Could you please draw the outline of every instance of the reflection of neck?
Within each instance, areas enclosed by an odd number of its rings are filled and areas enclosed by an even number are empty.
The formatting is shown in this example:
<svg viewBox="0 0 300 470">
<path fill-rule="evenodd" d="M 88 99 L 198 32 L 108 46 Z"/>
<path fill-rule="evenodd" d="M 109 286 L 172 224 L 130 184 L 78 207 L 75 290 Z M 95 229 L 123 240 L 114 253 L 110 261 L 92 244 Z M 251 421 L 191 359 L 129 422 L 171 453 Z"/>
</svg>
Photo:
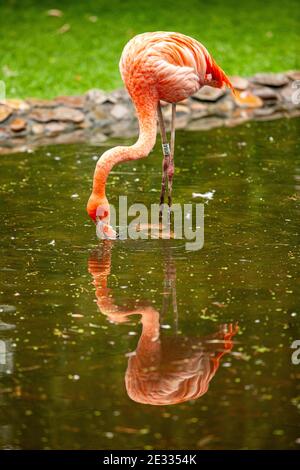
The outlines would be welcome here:
<svg viewBox="0 0 300 470">
<path fill-rule="evenodd" d="M 93 193 L 102 198 L 106 197 L 105 194 L 105 187 L 108 176 L 113 167 L 120 162 L 125 162 L 131 160 L 135 160 L 147 156 L 154 146 L 156 139 L 157 123 L 156 125 L 157 100 L 150 98 L 144 99 L 142 103 L 136 102 L 135 104 L 140 127 L 139 137 L 136 143 L 130 146 L 119 146 L 106 151 L 98 160 L 94 174 L 93 185 Z"/>
<path fill-rule="evenodd" d="M 159 313 L 152 306 L 138 306 L 133 309 L 124 309 L 123 307 L 116 305 L 112 295 L 110 294 L 110 290 L 107 286 L 109 277 L 111 270 L 111 250 L 113 245 L 113 241 L 105 240 L 102 245 L 102 252 L 100 257 L 97 251 L 92 255 L 90 257 L 88 264 L 88 269 L 93 278 L 93 283 L 96 289 L 95 293 L 97 300 L 97 304 L 101 313 L 105 315 L 113 321 L 118 322 L 126 321 L 128 316 L 135 314 L 137 315 L 141 315 L 142 319 L 143 332 L 142 336 L 146 337 L 149 339 L 158 338 L 159 334 Z"/>
</svg>

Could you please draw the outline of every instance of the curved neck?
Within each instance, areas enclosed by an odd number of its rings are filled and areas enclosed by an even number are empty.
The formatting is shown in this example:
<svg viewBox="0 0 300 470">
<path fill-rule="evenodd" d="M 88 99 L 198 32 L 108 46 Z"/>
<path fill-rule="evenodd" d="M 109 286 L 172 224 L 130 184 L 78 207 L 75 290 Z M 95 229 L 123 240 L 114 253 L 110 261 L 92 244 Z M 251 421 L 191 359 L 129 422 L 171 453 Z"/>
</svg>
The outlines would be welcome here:
<svg viewBox="0 0 300 470">
<path fill-rule="evenodd" d="M 105 187 L 108 176 L 112 168 L 117 164 L 121 162 L 125 162 L 131 160 L 135 160 L 147 156 L 150 152 L 155 144 L 157 129 L 157 99 L 152 97 L 147 97 L 141 102 L 135 100 L 135 106 L 139 123 L 139 137 L 136 143 L 130 146 L 119 146 L 106 151 L 100 158 L 97 163 L 94 174 L 93 185 L 93 193 L 99 197 L 105 198 Z"/>
</svg>

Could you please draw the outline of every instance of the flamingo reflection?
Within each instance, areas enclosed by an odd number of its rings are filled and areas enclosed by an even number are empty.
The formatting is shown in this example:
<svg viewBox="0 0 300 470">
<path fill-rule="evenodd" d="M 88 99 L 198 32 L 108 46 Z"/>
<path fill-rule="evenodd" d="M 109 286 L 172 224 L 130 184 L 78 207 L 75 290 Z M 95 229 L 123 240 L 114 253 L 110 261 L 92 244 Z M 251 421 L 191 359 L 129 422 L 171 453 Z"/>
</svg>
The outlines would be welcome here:
<svg viewBox="0 0 300 470">
<path fill-rule="evenodd" d="M 236 324 L 220 325 L 217 331 L 212 335 L 204 337 L 188 337 L 181 335 L 164 335 L 160 327 L 161 318 L 166 314 L 170 303 L 174 314 L 174 329 L 177 330 L 178 319 L 176 297 L 176 271 L 174 262 L 170 253 L 165 256 L 164 300 L 161 314 L 154 307 L 147 305 L 138 305 L 132 310 L 116 305 L 107 284 L 111 269 L 111 257 L 112 241 L 106 240 L 102 246 L 102 252 L 96 251 L 89 258 L 89 271 L 92 276 L 96 292 L 97 304 L 101 313 L 107 316 L 110 321 L 117 323 L 127 322 L 131 315 L 141 315 L 142 331 L 137 346 L 136 351 L 129 356 L 125 379 L 126 390 L 130 398 L 138 403 L 156 405 L 169 405 L 197 399 L 206 393 L 210 382 L 216 373 L 223 355 L 231 351 L 233 344 L 232 338 L 239 331 Z"/>
</svg>

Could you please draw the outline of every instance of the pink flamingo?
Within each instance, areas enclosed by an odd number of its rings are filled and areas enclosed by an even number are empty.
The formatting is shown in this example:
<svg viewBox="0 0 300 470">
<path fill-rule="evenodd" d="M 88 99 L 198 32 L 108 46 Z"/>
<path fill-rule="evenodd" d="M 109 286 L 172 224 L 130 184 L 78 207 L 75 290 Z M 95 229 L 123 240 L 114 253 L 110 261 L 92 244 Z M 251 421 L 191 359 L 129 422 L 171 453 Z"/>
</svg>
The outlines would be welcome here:
<svg viewBox="0 0 300 470">
<path fill-rule="evenodd" d="M 104 238 L 116 238 L 116 234 L 110 225 L 110 210 L 105 191 L 105 187 L 108 176 L 113 166 L 121 162 L 140 159 L 147 156 L 155 145 L 157 130 L 157 116 L 159 122 L 162 140 L 163 154 L 163 161 L 162 184 L 160 203 L 164 203 L 166 184 L 168 179 L 168 204 L 172 205 L 172 184 L 174 172 L 174 156 L 176 103 L 181 101 L 192 95 L 205 85 L 220 88 L 225 84 L 232 89 L 232 85 L 223 71 L 216 63 L 203 45 L 194 39 L 179 33 L 171 32 L 152 32 L 138 35 L 129 41 L 123 51 L 119 65 L 122 78 L 135 106 L 140 130 L 137 142 L 130 146 L 118 146 L 107 151 L 98 160 L 94 174 L 93 189 L 87 205 L 87 212 L 94 222 L 99 224 L 100 230 L 97 232 L 102 234 Z M 171 145 L 168 144 L 160 103 L 160 99 L 172 103 Z"/>
</svg>

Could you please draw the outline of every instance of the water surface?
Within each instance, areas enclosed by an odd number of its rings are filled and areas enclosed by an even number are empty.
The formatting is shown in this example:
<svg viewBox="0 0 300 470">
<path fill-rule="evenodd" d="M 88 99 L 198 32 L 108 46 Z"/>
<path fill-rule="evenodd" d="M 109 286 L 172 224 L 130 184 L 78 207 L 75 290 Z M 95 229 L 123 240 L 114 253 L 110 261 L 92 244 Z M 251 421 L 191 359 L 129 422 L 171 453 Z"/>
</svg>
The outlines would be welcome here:
<svg viewBox="0 0 300 470">
<path fill-rule="evenodd" d="M 164 449 L 298 448 L 300 441 L 299 417 L 300 403 L 300 365 L 291 364 L 292 342 L 300 337 L 299 239 L 300 192 L 299 119 L 247 124 L 233 129 L 219 129 L 198 133 L 177 132 L 174 202 L 192 202 L 192 192 L 215 191 L 213 199 L 205 203 L 205 245 L 201 251 L 187 252 L 181 240 L 132 240 L 103 243 L 96 241 L 95 230 L 85 213 L 96 156 L 116 142 L 111 142 L 102 148 L 80 145 L 41 148 L 32 153 L 1 156 L 1 166 L 0 375 L 0 448 L 33 449 Z M 159 198 L 161 160 L 159 143 L 148 159 L 118 166 L 110 177 L 107 191 L 111 203 L 116 203 L 121 192 L 128 195 L 129 203 L 142 202 L 148 206 Z"/>
</svg>

